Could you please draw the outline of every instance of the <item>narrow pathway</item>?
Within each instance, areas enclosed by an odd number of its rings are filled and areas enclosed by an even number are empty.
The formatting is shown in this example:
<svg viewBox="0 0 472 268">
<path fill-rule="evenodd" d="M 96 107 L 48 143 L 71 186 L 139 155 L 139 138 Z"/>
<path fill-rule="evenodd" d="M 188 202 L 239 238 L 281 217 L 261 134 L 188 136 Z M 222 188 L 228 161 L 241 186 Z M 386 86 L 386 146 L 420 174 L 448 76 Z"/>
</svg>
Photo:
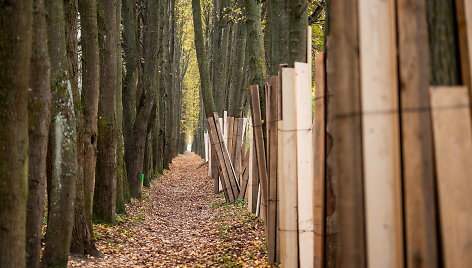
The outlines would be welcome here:
<svg viewBox="0 0 472 268">
<path fill-rule="evenodd" d="M 97 242 L 97 246 L 104 256 L 100 258 L 85 258 L 73 255 L 69 263 L 71 267 L 266 267 L 267 260 L 262 223 L 251 214 L 246 211 L 242 202 L 237 202 L 231 205 L 225 204 L 223 198 L 212 193 L 212 179 L 206 176 L 207 168 L 201 165 L 203 160 L 192 152 L 175 158 L 168 172 L 155 181 L 150 189 L 145 190 L 143 199 L 128 206 L 128 215 L 118 217 L 118 224 L 113 226 L 105 225 L 95 225 L 95 235 Z"/>
</svg>

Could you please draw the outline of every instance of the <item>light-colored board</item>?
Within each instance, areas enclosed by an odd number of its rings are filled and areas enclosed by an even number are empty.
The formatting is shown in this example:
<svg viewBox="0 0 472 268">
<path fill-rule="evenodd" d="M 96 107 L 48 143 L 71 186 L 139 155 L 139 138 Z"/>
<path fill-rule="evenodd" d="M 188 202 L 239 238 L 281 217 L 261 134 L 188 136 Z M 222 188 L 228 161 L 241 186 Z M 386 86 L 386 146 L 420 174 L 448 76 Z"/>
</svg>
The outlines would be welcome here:
<svg viewBox="0 0 472 268">
<path fill-rule="evenodd" d="M 222 185 L 221 181 L 222 179 L 221 174 L 217 175 L 219 176 L 219 188 L 221 192 L 222 189 Z M 222 123 L 224 122 L 223 119 L 225 118 L 219 118 L 218 121 L 219 125 L 223 128 L 224 124 Z"/>
<path fill-rule="evenodd" d="M 254 183 L 254 179 L 256 179 L 253 177 L 254 171 L 254 164 L 253 157 L 254 159 L 252 140 L 252 136 L 250 132 L 248 136 L 249 142 L 248 157 L 248 185 L 246 190 L 246 194 L 248 203 L 248 210 L 252 212 L 253 212 L 253 204 L 255 199 L 253 197 L 252 191 Z"/>
<path fill-rule="evenodd" d="M 296 152 L 296 132 L 292 130 L 296 129 L 296 117 L 294 88 L 295 70 L 292 68 L 281 68 L 282 90 L 281 103 L 282 109 L 282 119 L 278 123 L 278 164 L 277 179 L 279 202 L 279 226 L 280 248 L 280 262 L 283 267 L 298 267 L 298 200 L 297 193 Z"/>
<path fill-rule="evenodd" d="M 314 167 L 314 227 L 315 237 L 314 248 L 315 268 L 322 268 L 324 261 L 324 239 L 325 231 L 324 227 L 325 223 L 325 138 L 326 128 L 325 124 L 326 108 L 325 66 L 325 53 L 320 53 L 315 56 L 315 91 L 313 133 Z"/>
<path fill-rule="evenodd" d="M 209 146 L 208 133 L 206 132 L 204 132 L 204 142 L 205 158 L 205 162 L 208 162 L 209 160 Z M 208 175 L 212 174 L 209 172 L 211 172 L 209 168 Z"/>
<path fill-rule="evenodd" d="M 235 173 L 238 180 L 241 182 L 242 172 L 242 137 L 243 123 L 243 119 L 241 118 L 237 118 L 235 119 L 234 130 L 234 139 L 233 144 L 234 147 L 233 154 Z"/>
<path fill-rule="evenodd" d="M 242 176 L 241 189 L 238 198 L 243 200 L 246 195 L 248 183 L 249 175 L 248 161 L 249 159 L 249 151 L 244 158 L 242 168 Z"/>
<path fill-rule="evenodd" d="M 402 169 L 405 246 L 406 267 L 415 267 L 434 268 L 439 267 L 439 260 L 437 215 L 434 166 L 433 140 L 430 110 L 425 108 L 430 106 L 429 85 L 429 62 L 427 12 L 426 1 L 417 1 L 413 6 L 411 0 L 397 0 L 397 34 L 400 105 Z"/>
<path fill-rule="evenodd" d="M 439 202 L 444 264 L 448 268 L 465 268 L 472 267 L 472 195 L 470 191 L 472 187 L 472 144 L 471 117 L 469 107 L 470 103 L 467 87 L 432 87 L 431 92 L 431 110 L 432 108 L 436 164 Z"/>
<path fill-rule="evenodd" d="M 234 117 L 228 116 L 228 127 L 227 140 L 228 138 L 227 147 L 229 156 L 232 162 L 234 163 L 233 152 L 233 144 L 234 124 L 235 120 Z"/>
<path fill-rule="evenodd" d="M 367 263 L 370 268 L 382 267 L 389 268 L 401 267 L 403 263 L 402 201 L 401 191 L 399 114 L 390 112 L 398 109 L 397 67 L 395 13 L 395 0 L 365 0 L 359 2 L 360 36 L 361 96 L 362 109 L 364 188 L 366 219 Z"/>
<path fill-rule="evenodd" d="M 295 88 L 293 92 L 295 96 L 296 126 L 296 149 L 298 198 L 298 223 L 299 245 L 299 253 L 300 267 L 314 267 L 314 259 L 313 255 L 314 251 L 314 191 L 313 168 L 313 162 L 312 117 L 311 65 L 307 63 L 303 63 L 295 62 Z"/>
</svg>

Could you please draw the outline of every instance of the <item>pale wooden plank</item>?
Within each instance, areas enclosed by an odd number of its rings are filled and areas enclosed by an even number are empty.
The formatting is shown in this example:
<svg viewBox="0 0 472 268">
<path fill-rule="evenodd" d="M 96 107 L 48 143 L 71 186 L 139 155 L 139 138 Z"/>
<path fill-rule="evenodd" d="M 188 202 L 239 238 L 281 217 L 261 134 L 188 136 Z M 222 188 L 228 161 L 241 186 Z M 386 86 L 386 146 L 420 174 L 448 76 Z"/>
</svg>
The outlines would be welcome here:
<svg viewBox="0 0 472 268">
<path fill-rule="evenodd" d="M 430 105 L 429 86 L 429 69 L 428 30 L 426 16 L 426 1 L 416 1 L 414 6 L 410 0 L 397 0 L 397 24 L 399 85 L 401 116 L 401 134 L 402 168 L 404 201 L 405 243 L 406 263 L 408 267 L 415 267 L 434 268 L 438 267 L 438 250 L 436 205 L 434 167 L 433 142 L 431 120 L 431 112 L 426 108 Z"/>
<path fill-rule="evenodd" d="M 325 67 L 324 61 L 325 57 L 325 53 L 320 53 L 315 56 L 315 95 L 313 131 L 314 166 L 314 227 L 315 237 L 314 248 L 315 268 L 322 268 L 324 261 L 324 237 L 325 233 L 324 228 L 325 222 L 325 133 L 326 129 L 325 125 L 326 107 Z"/>
<path fill-rule="evenodd" d="M 227 145 L 228 153 L 231 160 L 234 164 L 233 151 L 233 146 L 234 122 L 234 117 L 228 116 L 227 131 L 228 131 L 227 136 L 227 141 L 228 139 Z"/>
<path fill-rule="evenodd" d="M 248 138 L 249 140 L 249 147 L 248 152 L 249 156 L 248 163 L 248 186 L 246 192 L 247 192 L 246 197 L 247 195 L 248 206 L 248 210 L 252 212 L 256 212 L 253 209 L 254 206 L 255 208 L 253 194 L 253 189 L 255 181 L 254 174 L 255 167 L 254 166 L 254 158 L 253 147 L 252 136 L 252 132 L 249 132 Z"/>
<path fill-rule="evenodd" d="M 401 185 L 399 131 L 399 114 L 390 112 L 398 109 L 398 96 L 396 51 L 395 0 L 365 0 L 359 2 L 360 36 L 361 97 L 362 106 L 363 150 L 364 183 L 366 219 L 367 260 L 368 266 L 374 268 L 378 267 L 393 268 L 403 266 L 402 202 Z"/>
<path fill-rule="evenodd" d="M 313 160 L 312 119 L 312 112 L 311 71 L 311 66 L 307 63 L 303 63 L 295 62 L 295 87 L 293 92 L 295 100 L 296 124 L 296 159 L 298 195 L 298 224 L 299 246 L 299 255 L 300 267 L 314 267 L 314 259 L 313 255 L 314 249 L 314 192 L 313 169 Z"/>
<path fill-rule="evenodd" d="M 280 249 L 280 262 L 283 267 L 298 267 L 298 225 L 297 221 L 298 215 L 297 179 L 296 166 L 297 165 L 296 158 L 296 134 L 293 130 L 296 128 L 295 105 L 295 101 L 293 92 L 294 88 L 295 70 L 292 68 L 281 68 L 281 75 L 282 83 L 281 92 L 282 119 L 278 123 L 278 164 L 277 179 L 279 202 L 279 227 Z"/>
<path fill-rule="evenodd" d="M 472 144 L 471 117 L 469 108 L 470 103 L 467 87 L 432 87 L 431 92 L 431 105 L 433 121 L 438 191 L 443 249 L 444 266 L 450 268 L 467 268 L 472 266 L 472 196 L 470 192 L 472 188 Z"/>
</svg>

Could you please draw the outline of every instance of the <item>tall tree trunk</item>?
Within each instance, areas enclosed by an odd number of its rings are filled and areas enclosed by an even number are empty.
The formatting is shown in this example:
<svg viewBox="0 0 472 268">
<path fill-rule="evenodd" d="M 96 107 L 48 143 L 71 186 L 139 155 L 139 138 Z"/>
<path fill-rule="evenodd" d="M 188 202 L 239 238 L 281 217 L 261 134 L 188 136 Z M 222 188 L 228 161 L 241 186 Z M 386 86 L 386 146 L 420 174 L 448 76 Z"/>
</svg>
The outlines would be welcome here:
<svg viewBox="0 0 472 268">
<path fill-rule="evenodd" d="M 52 125 L 50 138 L 51 150 L 51 176 L 48 182 L 48 220 L 44 253 L 41 266 L 48 267 L 66 267 L 70 245 L 74 213 L 75 186 L 78 168 L 77 164 L 76 119 L 71 81 L 68 72 L 68 61 L 66 47 L 64 8 L 62 0 L 45 1 L 48 14 L 49 51 L 51 62 L 52 116 Z"/>
<path fill-rule="evenodd" d="M 267 31 L 269 32 L 270 44 L 270 53 L 268 53 L 269 57 L 269 74 L 272 76 L 276 76 L 278 73 L 280 64 L 288 63 L 288 53 L 289 49 L 288 36 L 288 26 L 289 24 L 287 8 L 287 0 L 273 0 L 268 2 L 268 8 Z"/>
<path fill-rule="evenodd" d="M 122 91 L 123 115 L 123 119 L 126 124 L 123 124 L 123 130 L 125 146 L 125 162 L 127 167 L 128 181 L 130 181 L 130 164 L 132 160 L 131 156 L 132 152 L 133 136 L 133 130 L 136 114 L 136 94 L 138 79 L 138 69 L 139 59 L 138 48 L 137 25 L 136 4 L 136 0 L 127 0 L 122 2 L 123 30 L 123 46 L 126 71 Z"/>
<path fill-rule="evenodd" d="M 98 42 L 97 13 L 96 0 L 79 0 L 79 8 L 81 19 L 82 68 L 82 90 L 81 107 L 80 111 L 83 115 L 83 127 L 81 130 L 83 149 L 79 158 L 83 158 L 83 167 L 81 176 L 78 177 L 76 202 L 75 211 L 75 218 L 71 248 L 71 252 L 81 254 L 99 255 L 93 241 L 92 211 L 96 161 L 97 137 L 97 120 L 99 88 L 99 59 Z"/>
<path fill-rule="evenodd" d="M 2 122 L 2 130 L 0 134 L 0 246 L 0 263 L 6 267 L 25 267 L 25 235 L 28 172 L 28 98 L 27 91 L 30 68 L 32 21 L 32 1 L 28 0 L 3 2 L 0 8 L 0 28 L 3 32 L 0 36 L 0 95 L 0 122 Z"/>
<path fill-rule="evenodd" d="M 263 92 L 263 86 L 265 82 L 266 78 L 266 70 L 264 46 L 262 33 L 261 10 L 261 6 L 257 0 L 245 0 L 245 14 L 247 22 L 248 39 L 247 40 L 247 47 L 249 54 L 249 68 L 250 74 L 249 83 L 252 85 L 259 85 L 262 94 Z M 265 97 L 261 96 L 261 102 L 264 102 Z"/>
<path fill-rule="evenodd" d="M 122 88 L 123 86 L 122 81 L 123 69 L 121 38 L 121 24 L 122 0 L 117 0 L 116 9 L 116 16 L 117 60 L 117 65 L 116 110 L 116 128 L 117 150 L 117 185 L 116 208 L 116 212 L 122 214 L 126 214 L 125 207 L 125 194 L 126 188 L 124 184 L 126 177 L 126 169 L 124 159 L 124 149 L 123 126 L 123 116 L 122 93 Z"/>
<path fill-rule="evenodd" d="M 28 196 L 26 226 L 26 261 L 27 267 L 40 268 L 41 233 L 44 210 L 44 201 L 46 192 L 46 158 L 49 132 L 51 99 L 50 78 L 50 71 L 49 56 L 47 42 L 47 27 L 43 0 L 35 0 L 33 4 L 33 25 L 34 23 L 33 34 L 34 44 L 31 58 L 29 92 L 28 108 L 29 132 L 29 151 Z"/>
<path fill-rule="evenodd" d="M 202 97 L 203 99 L 205 114 L 206 118 L 212 117 L 214 112 L 216 111 L 210 82 L 210 76 L 205 53 L 204 39 L 203 34 L 203 28 L 201 16 L 201 5 L 200 0 L 192 0 L 192 6 L 195 37 L 195 45 L 200 76 Z"/>
<path fill-rule="evenodd" d="M 244 74 L 245 57 L 246 53 L 246 36 L 247 38 L 246 23 L 244 22 L 240 22 L 236 24 L 237 31 L 236 38 L 235 60 L 232 78 L 232 81 L 230 85 L 229 100 L 229 115 L 235 117 L 243 117 L 242 113 L 241 100 L 244 94 L 245 89 L 245 85 L 242 83 Z"/>
<path fill-rule="evenodd" d="M 152 108 L 154 104 L 156 93 L 156 74 L 158 39 L 158 33 L 153 29 L 157 29 L 158 15 L 158 6 L 157 0 L 151 0 L 147 2 L 147 16 L 145 38 L 145 60 L 143 76 L 143 91 L 134 126 L 133 141 L 132 146 L 130 166 L 128 176 L 130 183 L 130 190 L 132 197 L 140 198 L 142 190 L 141 174 L 143 173 L 144 154 L 146 139 L 146 134 Z"/>
<path fill-rule="evenodd" d="M 288 0 L 289 6 L 289 67 L 294 67 L 294 62 L 307 62 L 307 48 L 306 43 L 307 37 L 308 15 L 307 10 L 308 0 Z"/>
<path fill-rule="evenodd" d="M 99 0 L 98 9 L 99 44 L 101 53 L 100 54 L 100 84 L 99 107 L 98 134 L 98 147 L 96 177 L 94 199 L 94 218 L 100 221 L 114 223 L 116 212 L 116 193 L 117 159 L 116 161 L 117 144 L 115 135 L 116 117 L 115 119 L 116 97 L 117 73 L 116 14 L 116 0 Z"/>
</svg>

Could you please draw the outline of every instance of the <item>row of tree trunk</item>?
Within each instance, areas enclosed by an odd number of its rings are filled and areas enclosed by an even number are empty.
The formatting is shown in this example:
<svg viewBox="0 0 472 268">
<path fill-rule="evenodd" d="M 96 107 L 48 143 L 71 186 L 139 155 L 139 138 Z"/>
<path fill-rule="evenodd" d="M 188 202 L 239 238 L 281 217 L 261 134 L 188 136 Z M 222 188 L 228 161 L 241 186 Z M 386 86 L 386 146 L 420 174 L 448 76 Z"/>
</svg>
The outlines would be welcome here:
<svg viewBox="0 0 472 268">
<path fill-rule="evenodd" d="M 182 74 L 182 19 L 175 12 L 177 2 L 169 0 L 124 0 L 19 0 L 0 3 L 0 121 L 5 128 L 0 134 L 0 263 L 2 267 L 66 267 L 69 253 L 100 255 L 93 242 L 93 221 L 113 223 L 117 213 L 125 213 L 125 202 L 141 196 L 143 183 L 148 186 L 152 177 L 162 172 L 183 148 L 184 139 L 180 133 Z M 47 225 L 44 252 L 41 256 L 42 227 L 47 198 Z"/>
</svg>

